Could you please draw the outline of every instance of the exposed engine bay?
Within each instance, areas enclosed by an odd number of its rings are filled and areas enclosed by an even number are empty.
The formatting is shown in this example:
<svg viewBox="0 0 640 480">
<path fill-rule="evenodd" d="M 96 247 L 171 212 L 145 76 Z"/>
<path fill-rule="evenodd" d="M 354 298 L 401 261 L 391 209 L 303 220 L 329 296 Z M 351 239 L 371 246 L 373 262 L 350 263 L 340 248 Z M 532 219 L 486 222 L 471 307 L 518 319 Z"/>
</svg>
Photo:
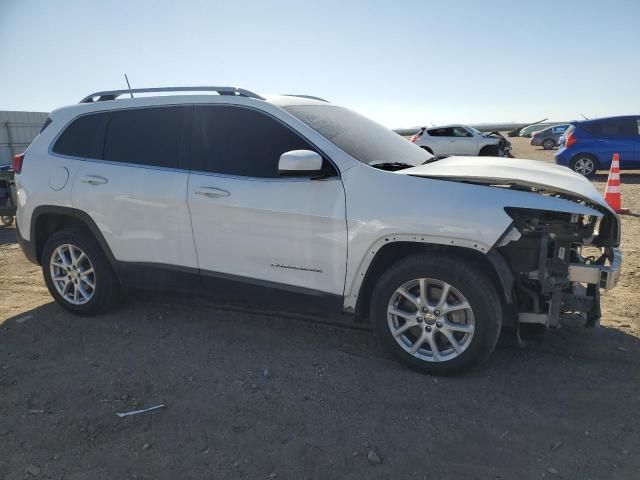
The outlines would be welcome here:
<svg viewBox="0 0 640 480">
<path fill-rule="evenodd" d="M 486 137 L 498 138 L 497 150 L 498 148 L 497 156 L 504 157 L 510 157 L 512 156 L 511 152 L 512 148 L 511 142 L 503 135 L 497 131 L 493 131 L 482 135 Z"/>
<path fill-rule="evenodd" d="M 608 290 L 617 284 L 621 265 L 619 218 L 611 209 L 591 182 L 565 167 L 530 160 L 477 157 L 451 157 L 432 163 L 402 170 L 397 173 L 486 187 L 496 194 L 490 201 L 500 204 L 512 222 L 492 247 L 490 254 L 495 254 L 506 263 L 504 275 L 510 277 L 504 288 L 511 297 L 507 302 L 515 315 L 508 315 L 512 323 L 535 323 L 556 327 L 563 313 L 577 313 L 584 317 L 588 325 L 595 325 L 600 317 L 600 289 Z M 477 191 L 477 198 L 488 193 Z"/>
<path fill-rule="evenodd" d="M 621 258 L 615 247 L 618 243 L 618 226 L 611 216 L 602 217 L 516 208 L 506 208 L 507 212 L 513 219 L 513 224 L 496 247 L 505 259 L 513 276 L 514 284 L 514 303 L 518 321 L 524 323 L 536 323 L 553 327 L 558 325 L 562 314 L 581 314 L 589 325 L 596 325 L 600 318 L 600 288 L 609 289 L 616 285 L 619 273 Z"/>
</svg>

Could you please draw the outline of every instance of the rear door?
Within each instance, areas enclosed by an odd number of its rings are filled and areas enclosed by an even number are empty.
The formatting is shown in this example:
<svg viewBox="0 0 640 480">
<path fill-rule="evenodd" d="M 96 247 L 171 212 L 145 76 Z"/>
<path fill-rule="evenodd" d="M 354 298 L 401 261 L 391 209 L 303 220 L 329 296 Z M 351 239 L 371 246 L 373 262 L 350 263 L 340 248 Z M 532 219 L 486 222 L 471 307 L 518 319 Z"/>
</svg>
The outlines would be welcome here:
<svg viewBox="0 0 640 480">
<path fill-rule="evenodd" d="M 326 178 L 316 179 L 309 177 L 281 177 L 278 173 L 279 156 L 287 151 L 302 149 L 318 151 L 314 146 L 279 120 L 261 111 L 237 105 L 219 105 L 194 106 L 191 152 L 191 170 L 188 189 L 188 201 L 202 278 L 222 278 L 271 286 L 289 286 L 293 289 L 311 290 L 343 295 L 346 267 L 347 237 L 344 189 L 338 173 L 326 158 L 324 167 Z"/>
<path fill-rule="evenodd" d="M 428 144 L 432 149 L 435 156 L 442 157 L 449 155 L 449 143 L 453 134 L 453 130 L 449 127 L 439 127 L 426 130 L 428 135 L 429 135 Z"/>
<path fill-rule="evenodd" d="M 79 119 L 88 119 L 94 124 L 93 128 L 83 130 L 92 138 L 93 150 L 79 162 L 72 189 L 72 205 L 90 215 L 101 231 L 117 260 L 128 262 L 198 268 L 186 199 L 187 191 L 188 171 L 181 166 L 182 140 L 192 106 L 164 106 L 149 108 L 136 108 L 88 115 Z"/>
<path fill-rule="evenodd" d="M 637 158 L 636 151 L 638 139 L 638 129 L 637 120 L 633 117 L 619 117 L 617 118 L 610 118 L 593 121 L 584 124 L 584 128 L 590 133 L 595 136 L 595 146 L 602 161 L 605 165 L 609 165 L 614 154 L 618 152 L 620 159 L 620 168 L 624 169 L 637 168 L 640 164 L 640 160 Z"/>
</svg>

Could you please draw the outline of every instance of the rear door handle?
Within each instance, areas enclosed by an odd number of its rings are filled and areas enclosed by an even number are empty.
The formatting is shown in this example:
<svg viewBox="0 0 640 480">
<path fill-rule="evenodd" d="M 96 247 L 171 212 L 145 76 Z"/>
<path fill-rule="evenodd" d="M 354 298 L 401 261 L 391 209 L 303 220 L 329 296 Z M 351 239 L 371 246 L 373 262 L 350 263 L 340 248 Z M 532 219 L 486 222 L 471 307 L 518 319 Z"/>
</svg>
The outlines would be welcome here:
<svg viewBox="0 0 640 480">
<path fill-rule="evenodd" d="M 231 195 L 228 191 L 213 187 L 199 187 L 195 192 L 197 195 L 201 195 L 210 198 L 214 198 L 227 197 Z"/>
<path fill-rule="evenodd" d="M 100 176 L 94 175 L 86 175 L 88 176 L 83 177 L 81 181 L 83 183 L 89 184 L 94 186 L 101 185 L 108 183 L 108 179 Z"/>
</svg>

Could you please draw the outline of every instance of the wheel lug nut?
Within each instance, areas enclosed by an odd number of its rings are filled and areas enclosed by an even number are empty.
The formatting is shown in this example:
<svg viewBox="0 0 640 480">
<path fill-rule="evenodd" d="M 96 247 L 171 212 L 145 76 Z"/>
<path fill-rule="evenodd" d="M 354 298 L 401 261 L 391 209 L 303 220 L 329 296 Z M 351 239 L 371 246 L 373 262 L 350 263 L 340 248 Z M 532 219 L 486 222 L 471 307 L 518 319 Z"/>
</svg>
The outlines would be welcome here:
<svg viewBox="0 0 640 480">
<path fill-rule="evenodd" d="M 437 322 L 436 325 L 439 329 L 440 328 L 442 327 L 442 323 L 441 322 Z"/>
<path fill-rule="evenodd" d="M 435 310 L 434 313 L 437 317 L 438 316 L 440 315 L 440 311 L 439 310 Z"/>
<path fill-rule="evenodd" d="M 428 313 L 428 309 L 427 307 L 423 307 L 422 310 L 422 312 L 427 313 Z"/>
<path fill-rule="evenodd" d="M 423 319 L 422 317 L 417 317 L 417 319 L 416 319 L 418 323 L 420 323 L 424 320 Z"/>
<path fill-rule="evenodd" d="M 432 327 L 430 326 L 426 326 L 426 329 L 429 333 L 432 329 Z"/>
</svg>

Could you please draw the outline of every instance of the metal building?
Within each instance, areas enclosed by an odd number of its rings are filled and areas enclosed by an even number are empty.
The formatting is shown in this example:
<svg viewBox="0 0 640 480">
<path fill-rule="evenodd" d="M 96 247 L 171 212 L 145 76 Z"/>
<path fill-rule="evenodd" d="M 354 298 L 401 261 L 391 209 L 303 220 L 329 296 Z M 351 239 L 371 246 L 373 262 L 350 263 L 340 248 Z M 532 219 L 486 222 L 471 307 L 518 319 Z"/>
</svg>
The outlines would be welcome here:
<svg viewBox="0 0 640 480">
<path fill-rule="evenodd" d="M 40 112 L 4 111 L 0 111 L 0 166 L 11 164 L 13 155 L 23 152 L 38 134 L 48 116 L 48 113 Z"/>
</svg>

